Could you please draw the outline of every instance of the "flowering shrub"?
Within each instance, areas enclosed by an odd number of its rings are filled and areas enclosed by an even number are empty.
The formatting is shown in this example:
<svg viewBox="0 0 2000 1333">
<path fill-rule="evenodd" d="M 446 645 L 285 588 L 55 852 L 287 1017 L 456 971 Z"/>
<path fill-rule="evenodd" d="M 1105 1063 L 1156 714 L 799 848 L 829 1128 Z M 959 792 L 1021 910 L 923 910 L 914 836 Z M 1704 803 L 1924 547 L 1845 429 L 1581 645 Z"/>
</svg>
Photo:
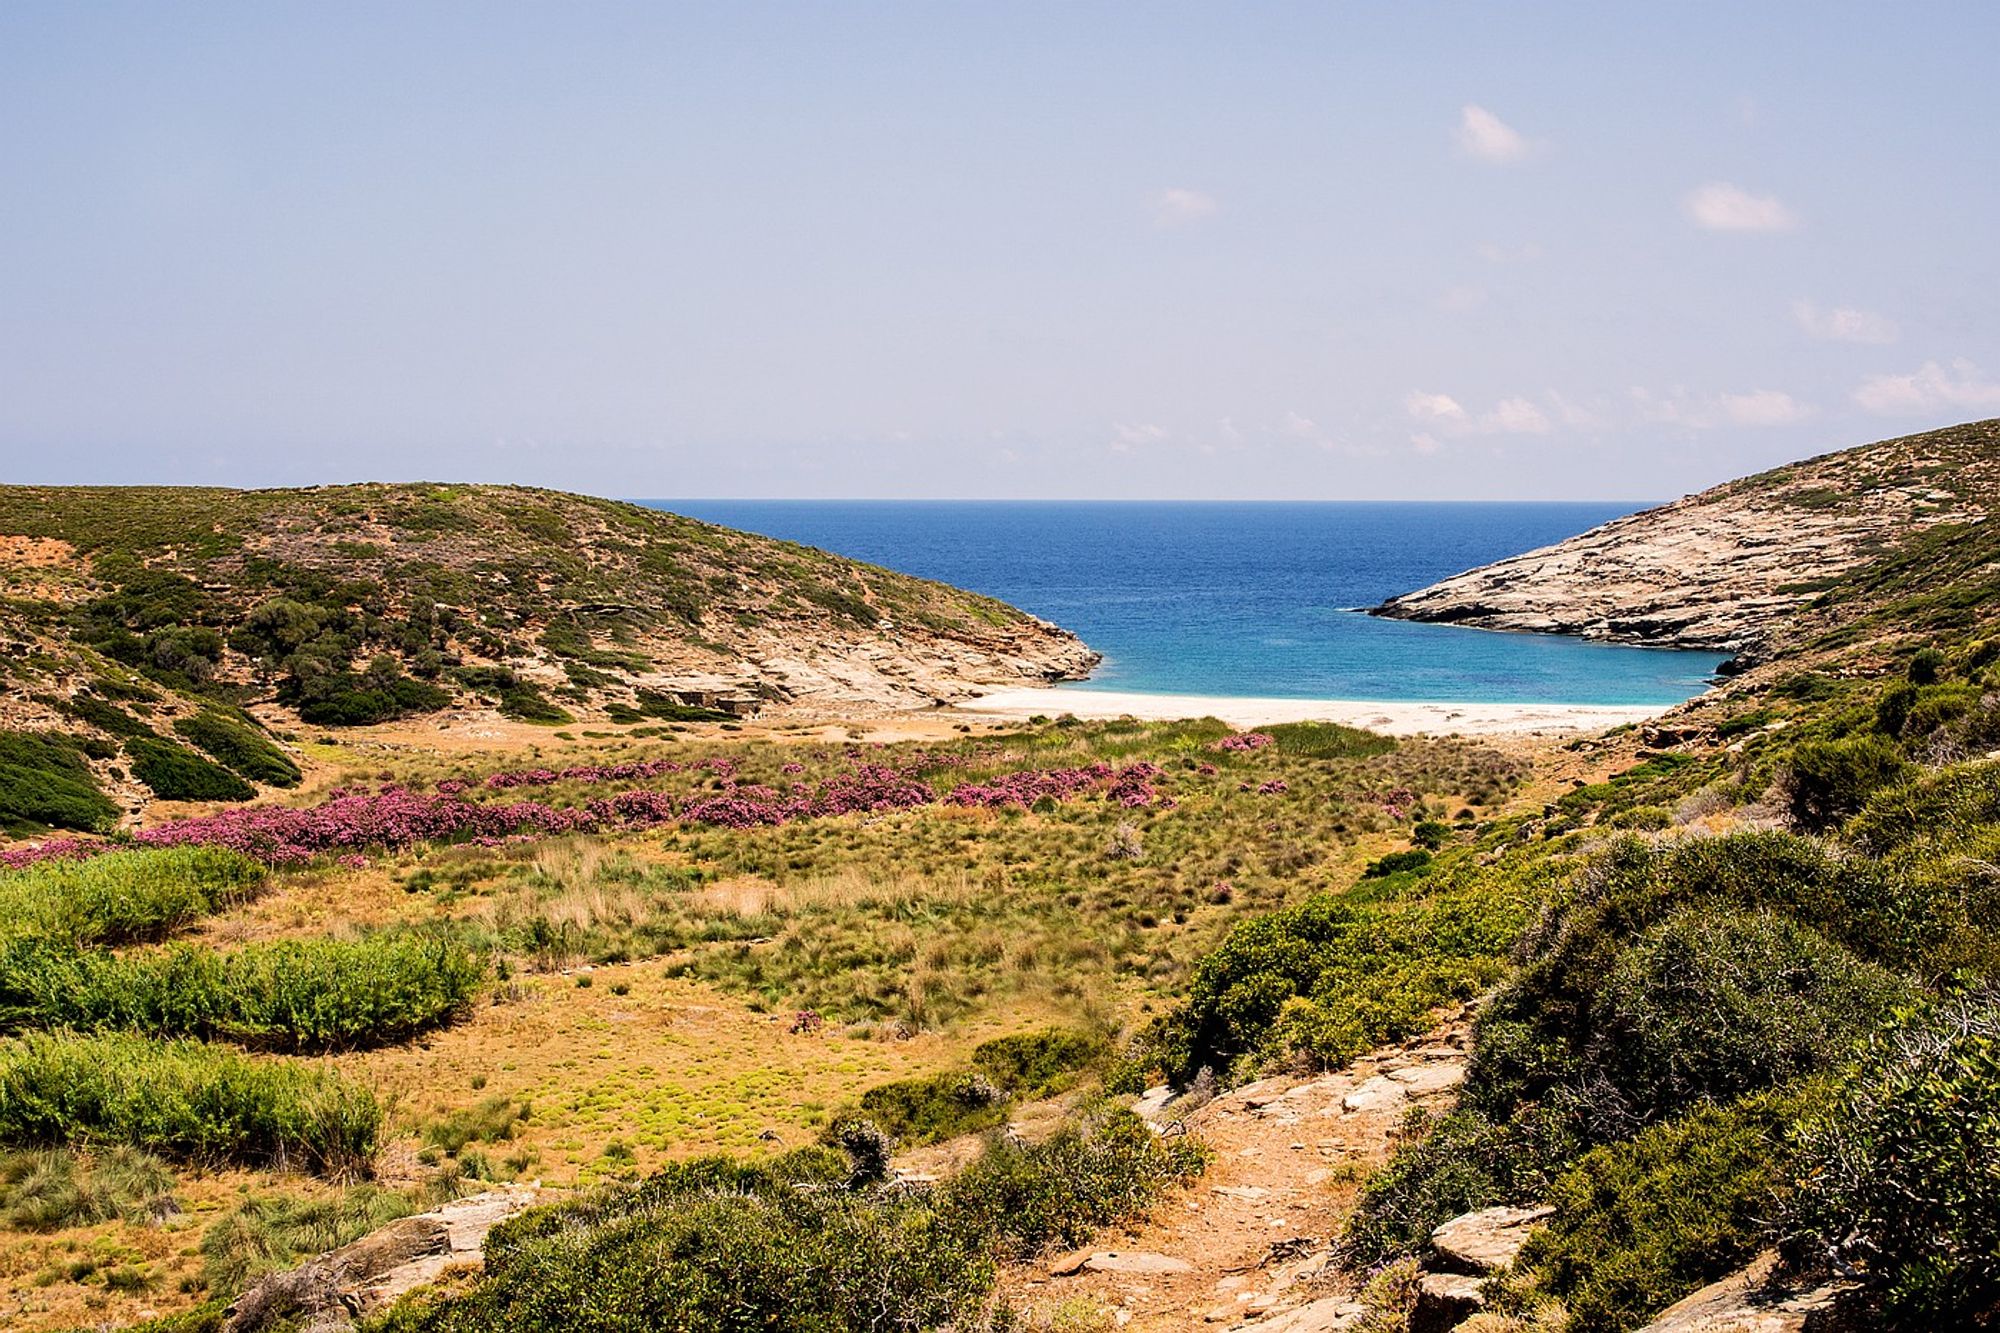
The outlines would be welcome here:
<svg viewBox="0 0 2000 1333">
<path fill-rule="evenodd" d="M 1226 736 L 1215 742 L 1212 748 L 1225 752 L 1248 752 L 1265 748 L 1274 744 L 1274 739 L 1271 735 L 1260 732 L 1244 732 Z"/>
<path fill-rule="evenodd" d="M 303 863 L 319 856 L 370 847 L 394 849 L 429 841 L 466 841 L 489 846 L 524 837 L 654 828 L 674 822 L 738 829 L 786 824 L 797 820 L 920 808 L 940 802 L 934 788 L 910 774 L 929 757 L 899 766 L 860 762 L 813 786 L 796 782 L 787 790 L 736 782 L 734 762 L 718 757 L 690 767 L 663 760 L 553 770 L 529 769 L 492 774 L 480 786 L 497 790 L 569 780 L 602 781 L 649 777 L 671 771 L 703 771 L 719 778 L 722 790 L 681 801 L 669 792 L 636 788 L 571 807 L 528 800 L 491 804 L 470 799 L 471 783 L 447 778 L 429 795 L 393 785 L 376 792 L 339 788 L 321 805 L 305 808 L 253 804 L 164 823 L 133 835 L 145 847 L 210 846 L 228 848 L 276 865 Z M 1125 808 L 1173 805 L 1154 788 L 1162 769 L 1146 761 L 1119 767 L 1100 762 L 1076 768 L 1023 770 L 953 787 L 943 801 L 965 807 L 1029 807 L 1042 800 L 1064 801 L 1095 793 Z M 0 865 L 15 867 L 57 857 L 85 858 L 109 846 L 67 839 L 0 854 Z"/>
<path fill-rule="evenodd" d="M 1289 790 L 1288 783 L 1281 779 L 1273 779 L 1259 784 L 1256 788 L 1257 794 L 1264 795 L 1282 794 Z"/>
</svg>

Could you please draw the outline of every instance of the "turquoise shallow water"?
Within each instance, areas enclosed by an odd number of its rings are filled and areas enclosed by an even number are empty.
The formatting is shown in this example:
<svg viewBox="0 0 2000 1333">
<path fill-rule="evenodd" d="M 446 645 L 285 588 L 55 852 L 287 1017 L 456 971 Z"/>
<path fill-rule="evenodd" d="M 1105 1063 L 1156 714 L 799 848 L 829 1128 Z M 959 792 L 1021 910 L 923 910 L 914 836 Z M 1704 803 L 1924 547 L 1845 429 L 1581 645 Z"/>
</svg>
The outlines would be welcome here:
<svg viewBox="0 0 2000 1333">
<path fill-rule="evenodd" d="M 1721 658 L 1715 654 L 1598 645 L 1555 636 L 1507 634 L 1381 620 L 1352 611 L 1477 565 L 1562 539 L 1639 507 L 1628 503 L 1179 503 L 686 500 L 642 502 L 709 521 L 774 536 L 984 592 L 1066 626 L 1107 657 L 1094 679 L 1068 688 L 1295 698 L 1618 704 L 1670 704 L 1699 693 Z"/>
</svg>

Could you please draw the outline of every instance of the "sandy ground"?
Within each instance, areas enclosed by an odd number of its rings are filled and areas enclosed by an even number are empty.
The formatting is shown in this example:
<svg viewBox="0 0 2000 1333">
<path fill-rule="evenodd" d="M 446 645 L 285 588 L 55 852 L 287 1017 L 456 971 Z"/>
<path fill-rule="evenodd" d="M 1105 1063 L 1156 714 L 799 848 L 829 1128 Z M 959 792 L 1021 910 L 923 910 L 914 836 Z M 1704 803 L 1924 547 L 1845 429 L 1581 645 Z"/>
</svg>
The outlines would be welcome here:
<svg viewBox="0 0 2000 1333">
<path fill-rule="evenodd" d="M 1589 732 L 1650 719 L 1667 711 L 1672 705 L 1626 706 L 1447 702 L 1383 702 L 1155 694 L 1029 687 L 1005 690 L 979 697 L 953 711 L 965 716 L 1015 718 L 1071 714 L 1087 720 L 1128 716 L 1150 720 L 1215 717 L 1242 728 L 1294 721 L 1330 721 L 1392 735 Z"/>
</svg>

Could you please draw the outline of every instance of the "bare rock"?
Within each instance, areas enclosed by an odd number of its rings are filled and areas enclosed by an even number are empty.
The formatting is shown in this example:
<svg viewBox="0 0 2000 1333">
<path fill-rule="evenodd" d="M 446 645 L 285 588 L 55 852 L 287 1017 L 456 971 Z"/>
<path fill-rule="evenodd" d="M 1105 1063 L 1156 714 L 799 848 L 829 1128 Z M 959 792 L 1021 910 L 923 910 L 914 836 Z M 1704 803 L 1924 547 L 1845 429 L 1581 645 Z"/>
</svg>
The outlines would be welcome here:
<svg viewBox="0 0 2000 1333">
<path fill-rule="evenodd" d="M 1856 1289 L 1852 1283 L 1833 1283 L 1802 1290 L 1775 1281 L 1776 1257 L 1768 1252 L 1743 1270 L 1699 1290 L 1664 1311 L 1640 1333 L 1810 1333 L 1834 1326 L 1839 1303 Z"/>
<path fill-rule="evenodd" d="M 452 1202 L 430 1212 L 399 1219 L 344 1247 L 318 1256 L 295 1269 L 267 1276 L 243 1292 L 225 1313 L 224 1333 L 251 1333 L 280 1324 L 316 1333 L 348 1328 L 356 1317 L 385 1308 L 403 1294 L 433 1280 L 451 1266 L 481 1263 L 484 1240 L 494 1225 L 534 1204 L 539 1191 L 529 1186 L 512 1186 Z"/>
<path fill-rule="evenodd" d="M 1436 1228 L 1429 1239 L 1440 1260 L 1436 1267 L 1465 1274 L 1484 1275 L 1510 1267 L 1523 1246 L 1535 1224 L 1552 1213 L 1550 1206 L 1514 1207 L 1501 1206 L 1474 1211 L 1456 1217 Z"/>
<path fill-rule="evenodd" d="M 1193 1267 L 1188 1261 L 1162 1254 L 1142 1251 L 1099 1251 L 1087 1256 L 1081 1266 L 1082 1270 L 1132 1275 L 1139 1274 L 1174 1274 L 1191 1272 Z"/>
<path fill-rule="evenodd" d="M 1425 1273 L 1420 1278 L 1408 1327 L 1410 1333 L 1447 1333 L 1483 1310 L 1485 1302 L 1481 1289 L 1482 1279 L 1461 1274 Z"/>
<path fill-rule="evenodd" d="M 1811 581 L 1854 568 L 1880 547 L 1937 523 L 1978 521 L 1987 515 L 1978 497 L 1994 472 L 1991 422 L 1834 453 L 1733 482 L 1604 525 L 1568 540 L 1460 574 L 1372 609 L 1376 615 L 1520 631 L 1561 633 L 1608 641 L 1719 651 L 1756 650 L 1776 624 L 1815 595 Z M 1961 479 L 1948 491 L 1922 480 L 1927 469 L 1941 469 Z"/>
<path fill-rule="evenodd" d="M 1344 1295 L 1315 1301 L 1245 1326 L 1239 1333 L 1337 1333 L 1354 1328 L 1370 1313 L 1370 1307 Z"/>
</svg>

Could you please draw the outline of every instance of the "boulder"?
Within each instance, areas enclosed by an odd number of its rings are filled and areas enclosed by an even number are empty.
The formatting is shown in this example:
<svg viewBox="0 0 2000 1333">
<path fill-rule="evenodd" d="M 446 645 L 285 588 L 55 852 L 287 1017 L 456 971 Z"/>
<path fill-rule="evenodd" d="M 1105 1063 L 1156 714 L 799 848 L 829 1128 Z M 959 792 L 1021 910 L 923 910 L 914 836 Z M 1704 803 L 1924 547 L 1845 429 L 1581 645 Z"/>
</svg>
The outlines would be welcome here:
<svg viewBox="0 0 2000 1333">
<path fill-rule="evenodd" d="M 1420 1277 L 1408 1326 L 1409 1333 L 1447 1333 L 1483 1310 L 1485 1302 L 1481 1289 L 1482 1279 L 1462 1274 L 1426 1273 Z"/>
<path fill-rule="evenodd" d="M 1554 1211 L 1548 1206 L 1524 1207 L 1501 1206 L 1479 1210 L 1456 1217 L 1436 1228 L 1429 1238 L 1438 1258 L 1436 1268 L 1469 1275 L 1484 1275 L 1510 1267 L 1535 1225 Z"/>
</svg>

